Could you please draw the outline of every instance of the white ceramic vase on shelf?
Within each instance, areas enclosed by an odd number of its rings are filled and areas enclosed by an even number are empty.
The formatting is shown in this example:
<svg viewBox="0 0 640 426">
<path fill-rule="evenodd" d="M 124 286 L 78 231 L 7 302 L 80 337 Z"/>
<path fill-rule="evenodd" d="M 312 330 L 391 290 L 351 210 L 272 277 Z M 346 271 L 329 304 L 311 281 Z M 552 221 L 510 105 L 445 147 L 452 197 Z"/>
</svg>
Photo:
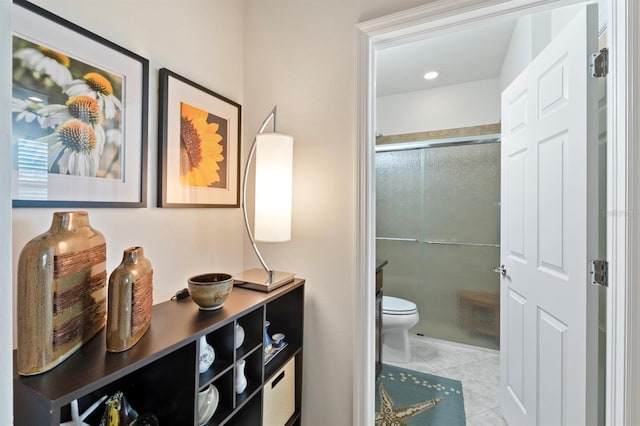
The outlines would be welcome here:
<svg viewBox="0 0 640 426">
<path fill-rule="evenodd" d="M 269 333 L 270 321 L 266 321 L 264 327 L 264 353 L 268 353 L 272 350 L 273 344 L 272 340 Z"/>
<path fill-rule="evenodd" d="M 206 372 L 211 366 L 215 359 L 215 352 L 212 346 L 207 343 L 206 336 L 201 336 L 199 342 L 200 349 L 199 362 L 199 372 L 202 373 Z"/>
<path fill-rule="evenodd" d="M 245 336 L 245 332 L 243 328 L 240 324 L 236 322 L 235 329 L 235 349 L 238 349 L 243 344 Z"/>
<path fill-rule="evenodd" d="M 247 386 L 247 380 L 245 376 L 245 367 L 246 363 L 244 359 L 237 362 L 235 372 L 235 391 L 238 395 L 244 392 Z"/>
</svg>

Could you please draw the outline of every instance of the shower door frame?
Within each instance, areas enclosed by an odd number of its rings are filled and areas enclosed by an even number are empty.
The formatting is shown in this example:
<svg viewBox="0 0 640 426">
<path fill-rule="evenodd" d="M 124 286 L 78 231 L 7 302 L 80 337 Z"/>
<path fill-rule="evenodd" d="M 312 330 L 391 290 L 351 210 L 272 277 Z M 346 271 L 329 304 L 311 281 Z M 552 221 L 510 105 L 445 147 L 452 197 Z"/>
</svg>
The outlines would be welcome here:
<svg viewBox="0 0 640 426">
<path fill-rule="evenodd" d="M 610 286 L 607 300 L 606 421 L 607 425 L 640 423 L 640 407 L 635 405 L 640 396 L 640 358 L 640 292 L 634 290 L 632 284 L 640 281 L 640 266 L 634 261 L 640 253 L 640 171 L 640 150 L 633 144 L 640 135 L 640 124 L 635 124 L 635 118 L 640 112 L 640 42 L 637 36 L 640 24 L 640 7 L 635 0 L 603 0 L 608 9 L 608 25 L 611 69 L 607 79 L 608 106 L 607 115 L 607 246 Z M 375 177 L 374 156 L 375 134 L 375 55 L 377 49 L 467 28 L 475 23 L 486 23 L 499 17 L 529 14 L 552 8 L 583 2 L 576 0 L 441 0 L 401 12 L 357 24 L 357 92 L 358 183 L 356 241 L 356 306 L 354 336 L 354 388 L 353 425 L 374 424 L 374 351 L 375 297 L 373 288 L 375 265 Z"/>
<path fill-rule="evenodd" d="M 480 135 L 416 140 L 409 142 L 392 142 L 398 135 L 384 135 L 390 142 L 375 145 L 375 154 L 405 151 L 422 151 L 437 148 L 456 148 L 492 144 L 501 144 L 501 134 L 489 133 L 484 135 Z M 489 272 L 500 263 L 500 230 L 498 225 L 496 238 L 497 243 L 459 241 L 455 239 L 437 239 L 425 238 L 426 234 L 422 224 L 420 224 L 419 238 L 384 236 L 375 236 L 376 246 L 379 241 L 414 243 L 420 245 L 421 282 L 425 283 L 425 251 L 428 246 L 450 246 L 494 248 L 498 249 L 495 261 L 486 265 Z M 419 322 L 413 327 L 413 331 L 421 335 L 442 339 L 464 344 L 472 344 L 471 339 L 467 341 L 452 339 L 443 336 L 441 330 L 437 337 L 424 330 L 429 328 L 427 324 L 433 324 L 433 315 L 429 320 L 429 315 L 425 314 L 425 293 L 415 300 L 408 294 L 398 297 L 406 297 L 418 306 L 418 312 L 422 312 Z M 485 333 L 483 338 L 486 340 L 477 346 L 497 349 L 491 344 L 496 343 L 499 347 L 499 332 L 494 334 Z M 498 171 L 498 180 L 497 184 L 498 194 L 500 189 L 500 149 L 498 149 L 497 163 Z M 499 296 L 500 282 L 499 277 L 492 273 L 496 283 L 496 296 Z M 449 318 L 449 320 L 457 321 L 458 327 L 462 327 L 460 312 L 456 320 Z M 394 276 L 391 271 L 385 272 L 386 280 Z M 498 206 L 495 220 L 499 223 L 500 217 L 500 211 Z M 421 203 L 421 215 L 425 214 L 425 204 Z M 411 273 L 407 272 L 407 279 L 416 278 Z M 453 306 L 459 305 L 460 300 L 452 300 Z M 498 195 L 497 202 L 499 207 L 500 196 Z M 475 288 L 476 291 L 488 290 Z M 424 184 L 424 174 L 421 180 Z M 406 136 L 412 136 L 415 134 L 407 134 Z M 423 193 L 424 187 L 419 190 Z M 443 264 L 436 262 L 437 266 Z M 381 257 L 379 252 L 376 257 Z M 426 308 L 427 314 L 430 308 Z M 422 200 L 425 201 L 424 194 Z M 422 291 L 426 290 L 422 286 Z"/>
</svg>

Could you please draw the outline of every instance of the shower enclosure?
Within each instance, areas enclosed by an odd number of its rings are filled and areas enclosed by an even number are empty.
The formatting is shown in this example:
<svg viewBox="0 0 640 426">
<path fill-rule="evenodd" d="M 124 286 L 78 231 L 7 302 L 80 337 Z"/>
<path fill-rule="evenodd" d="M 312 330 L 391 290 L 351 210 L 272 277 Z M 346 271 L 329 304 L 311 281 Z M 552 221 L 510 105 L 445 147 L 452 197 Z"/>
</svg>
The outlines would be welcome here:
<svg viewBox="0 0 640 426">
<path fill-rule="evenodd" d="M 497 138 L 439 143 L 431 142 L 379 145 L 376 150 L 376 258 L 389 261 L 384 270 L 384 294 L 403 298 L 414 302 L 418 307 L 420 321 L 410 332 L 445 340 L 498 349 L 499 345 L 499 276 L 492 269 L 499 265 L 500 247 L 500 144 Z"/>
</svg>

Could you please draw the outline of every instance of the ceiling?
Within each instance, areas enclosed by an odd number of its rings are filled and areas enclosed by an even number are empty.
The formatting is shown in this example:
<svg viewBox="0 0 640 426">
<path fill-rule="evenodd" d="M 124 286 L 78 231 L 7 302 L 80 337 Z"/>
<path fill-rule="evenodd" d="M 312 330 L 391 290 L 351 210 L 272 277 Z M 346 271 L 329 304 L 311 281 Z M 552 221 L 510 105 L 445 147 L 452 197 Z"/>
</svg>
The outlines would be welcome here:
<svg viewBox="0 0 640 426">
<path fill-rule="evenodd" d="M 469 29 L 405 44 L 386 48 L 377 52 L 376 85 L 377 97 L 428 89 L 473 81 L 498 77 L 508 48 L 516 21 L 508 20 Z M 426 80 L 422 77 L 426 71 L 438 71 L 439 77 L 433 80 Z"/>
</svg>

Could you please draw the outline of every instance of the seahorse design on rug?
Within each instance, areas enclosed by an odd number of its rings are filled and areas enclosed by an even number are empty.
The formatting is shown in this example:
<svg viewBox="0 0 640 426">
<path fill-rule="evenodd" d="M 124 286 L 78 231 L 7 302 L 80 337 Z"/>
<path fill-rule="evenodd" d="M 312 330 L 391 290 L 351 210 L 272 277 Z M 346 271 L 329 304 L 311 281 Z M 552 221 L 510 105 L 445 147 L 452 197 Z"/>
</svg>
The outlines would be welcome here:
<svg viewBox="0 0 640 426">
<path fill-rule="evenodd" d="M 381 408 L 380 412 L 376 412 L 375 420 L 377 426 L 406 426 L 406 424 L 402 422 L 402 419 L 412 417 L 435 406 L 443 400 L 442 398 L 436 398 L 408 406 L 396 409 L 390 396 L 385 390 L 382 384 L 380 384 L 379 391 L 381 403 Z"/>
</svg>

